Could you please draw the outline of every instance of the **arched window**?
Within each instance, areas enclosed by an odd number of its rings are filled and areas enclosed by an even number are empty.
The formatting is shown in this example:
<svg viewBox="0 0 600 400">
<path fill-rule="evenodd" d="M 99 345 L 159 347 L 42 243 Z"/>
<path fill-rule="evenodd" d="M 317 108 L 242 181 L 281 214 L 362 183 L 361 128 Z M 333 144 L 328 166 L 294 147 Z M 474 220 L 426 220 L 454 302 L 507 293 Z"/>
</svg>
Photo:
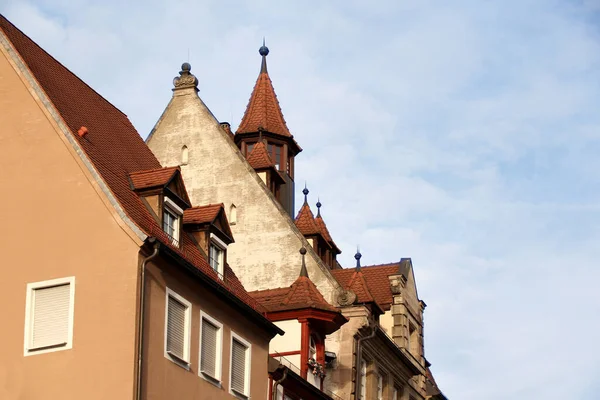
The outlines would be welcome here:
<svg viewBox="0 0 600 400">
<path fill-rule="evenodd" d="M 187 165 L 189 160 L 189 151 L 187 146 L 185 144 L 182 148 L 181 157 L 181 164 L 183 165 Z"/>
<path fill-rule="evenodd" d="M 237 209 L 235 205 L 236 204 L 231 204 L 229 212 L 229 221 L 230 225 L 235 225 L 237 222 Z"/>
</svg>

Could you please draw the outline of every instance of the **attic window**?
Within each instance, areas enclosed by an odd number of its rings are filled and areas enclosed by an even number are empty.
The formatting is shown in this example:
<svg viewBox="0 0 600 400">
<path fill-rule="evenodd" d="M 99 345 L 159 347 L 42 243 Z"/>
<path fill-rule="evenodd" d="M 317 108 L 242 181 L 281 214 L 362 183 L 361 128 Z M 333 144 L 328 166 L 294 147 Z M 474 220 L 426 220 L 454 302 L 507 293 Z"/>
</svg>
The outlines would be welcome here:
<svg viewBox="0 0 600 400">
<path fill-rule="evenodd" d="M 167 233 L 173 244 L 179 246 L 180 235 L 181 217 L 184 211 L 179 207 L 171 200 L 167 197 L 164 198 L 163 217 L 163 229 L 165 233 Z"/>
<path fill-rule="evenodd" d="M 215 235 L 211 233 L 211 238 L 209 248 L 209 263 L 212 268 L 216 271 L 221 279 L 224 274 L 225 254 L 227 245 Z"/>
</svg>

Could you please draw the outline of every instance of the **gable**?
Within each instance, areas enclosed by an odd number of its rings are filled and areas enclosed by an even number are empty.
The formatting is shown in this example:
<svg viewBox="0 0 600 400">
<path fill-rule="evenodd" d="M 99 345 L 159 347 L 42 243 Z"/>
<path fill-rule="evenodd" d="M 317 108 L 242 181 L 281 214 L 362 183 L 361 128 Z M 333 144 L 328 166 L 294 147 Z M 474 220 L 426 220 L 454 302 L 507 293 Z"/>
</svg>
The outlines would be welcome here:
<svg viewBox="0 0 600 400">
<path fill-rule="evenodd" d="M 308 248 L 307 265 L 311 278 L 327 299 L 333 300 L 333 293 L 339 286 L 327 268 L 310 247 L 304 236 L 300 233 L 287 213 L 274 197 L 194 90 L 174 90 L 173 97 L 146 142 L 164 166 L 179 165 L 178 149 L 186 146 L 191 150 L 188 164 L 181 167 L 183 176 L 190 198 L 194 204 L 224 203 L 227 210 L 235 203 L 237 212 L 236 224 L 231 227 L 236 243 L 228 247 L 228 261 L 248 290 L 260 290 L 291 285 L 297 277 L 297 268 L 300 258 L 298 251 L 302 247 Z"/>
</svg>

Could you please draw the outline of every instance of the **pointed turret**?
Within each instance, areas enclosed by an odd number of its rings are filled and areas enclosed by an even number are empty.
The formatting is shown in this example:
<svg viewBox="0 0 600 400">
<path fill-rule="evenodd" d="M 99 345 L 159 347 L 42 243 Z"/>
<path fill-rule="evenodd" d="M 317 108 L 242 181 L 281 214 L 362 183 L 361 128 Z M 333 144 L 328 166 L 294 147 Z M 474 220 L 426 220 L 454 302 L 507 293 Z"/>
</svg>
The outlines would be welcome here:
<svg viewBox="0 0 600 400">
<path fill-rule="evenodd" d="M 294 139 L 287 126 L 267 69 L 266 57 L 270 53 L 263 40 L 263 44 L 258 51 L 262 58 L 260 72 L 241 122 L 234 137 L 235 142 L 246 157 L 250 155 L 254 147 L 261 139 L 265 139 L 267 151 L 274 163 L 276 169 L 280 171 L 285 181 L 285 185 L 281 189 L 281 196 L 277 199 L 293 218 L 294 208 L 294 157 L 302 150 Z"/>
<path fill-rule="evenodd" d="M 321 233 L 323 237 L 327 243 L 329 247 L 328 251 L 325 255 L 324 262 L 329 265 L 333 268 L 341 268 L 335 259 L 337 255 L 341 254 L 341 250 L 337 246 L 333 240 L 330 234 L 321 214 L 321 210 L 322 204 L 319 200 L 316 204 L 318 210 L 317 215 L 315 218 L 315 222 Z"/>
</svg>

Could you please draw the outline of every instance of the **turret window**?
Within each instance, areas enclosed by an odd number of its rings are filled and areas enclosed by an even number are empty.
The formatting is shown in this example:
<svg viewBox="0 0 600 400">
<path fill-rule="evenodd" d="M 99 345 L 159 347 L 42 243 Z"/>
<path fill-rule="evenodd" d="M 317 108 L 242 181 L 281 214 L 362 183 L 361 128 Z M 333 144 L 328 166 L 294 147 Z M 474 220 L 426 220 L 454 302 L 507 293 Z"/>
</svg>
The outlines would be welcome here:
<svg viewBox="0 0 600 400">
<path fill-rule="evenodd" d="M 272 144 L 268 144 L 268 151 L 278 171 L 279 170 L 282 163 L 282 146 L 280 145 Z"/>
</svg>

